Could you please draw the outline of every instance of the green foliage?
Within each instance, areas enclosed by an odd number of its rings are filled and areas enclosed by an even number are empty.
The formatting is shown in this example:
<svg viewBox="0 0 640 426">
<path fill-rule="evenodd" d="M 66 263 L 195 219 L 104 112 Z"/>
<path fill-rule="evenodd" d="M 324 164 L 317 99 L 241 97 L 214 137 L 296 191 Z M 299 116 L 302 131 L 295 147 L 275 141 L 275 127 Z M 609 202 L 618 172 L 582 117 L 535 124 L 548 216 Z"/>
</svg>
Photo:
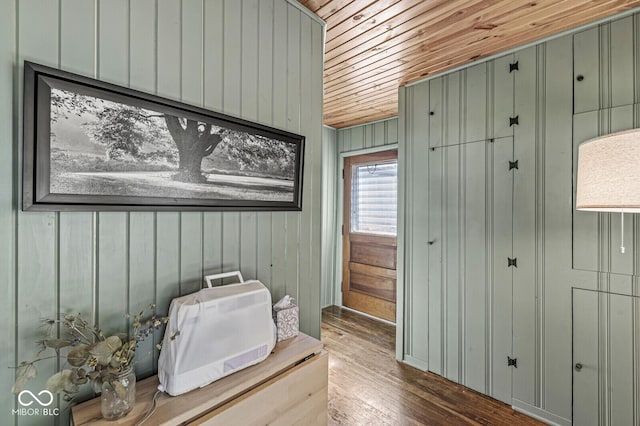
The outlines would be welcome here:
<svg viewBox="0 0 640 426">
<path fill-rule="evenodd" d="M 92 137 L 98 142 L 106 146 L 108 159 L 120 159 L 130 157 L 135 159 L 146 160 L 150 157 L 159 158 L 163 155 L 169 161 L 176 161 L 177 149 L 164 123 L 164 115 L 156 112 L 133 106 L 57 89 L 51 91 L 51 120 L 55 122 L 61 118 L 66 119 L 72 114 L 81 117 L 88 113 L 95 116 L 95 120 L 90 120 L 84 124 Z M 154 147 L 154 153 L 150 153 L 143 150 L 144 145 Z"/>
<path fill-rule="evenodd" d="M 51 120 L 54 122 L 61 118 L 67 119 L 71 113 L 79 116 L 90 111 L 93 111 L 96 107 L 98 99 L 71 92 L 58 89 L 53 89 L 51 92 L 50 102 L 51 106 Z"/>
<path fill-rule="evenodd" d="M 293 179 L 295 172 L 295 148 L 293 144 L 271 139 L 258 135 L 254 135 L 243 132 L 227 131 L 224 135 L 222 143 L 220 144 L 218 156 L 223 157 L 228 161 L 235 164 L 240 171 L 251 171 L 255 174 L 268 175 L 283 178 Z"/>
<path fill-rule="evenodd" d="M 164 161 L 164 158 L 159 158 L 151 163 L 147 162 L 143 163 L 130 158 L 108 159 L 102 156 L 93 155 L 74 152 L 65 152 L 54 148 L 51 152 L 51 170 L 52 174 L 67 172 L 73 173 L 86 172 L 90 173 L 97 172 L 133 172 L 166 171 L 174 171 L 177 167 L 175 163 Z"/>
<path fill-rule="evenodd" d="M 66 354 L 66 360 L 70 368 L 64 368 L 47 379 L 47 389 L 54 393 L 63 393 L 67 402 L 80 390 L 80 386 L 90 381 L 97 385 L 114 382 L 115 377 L 132 367 L 136 349 L 141 341 L 168 322 L 168 317 L 159 317 L 154 314 L 147 319 L 143 319 L 144 311 L 138 314 L 133 316 L 131 338 L 122 338 L 118 335 L 105 335 L 102 329 L 94 325 L 90 325 L 80 314 L 74 315 L 62 315 L 61 319 L 44 321 L 50 327 L 49 332 L 53 331 L 54 325 L 60 324 L 67 334 L 66 339 L 46 339 L 40 342 L 43 351 L 50 349 L 55 351 L 57 355 L 39 358 L 30 362 L 23 362 L 16 368 L 16 380 L 11 392 L 18 394 L 23 390 L 28 381 L 37 375 L 36 363 L 45 359 L 53 358 L 59 355 L 61 350 L 68 350 Z M 151 309 L 155 309 L 155 305 L 151 305 Z"/>
<path fill-rule="evenodd" d="M 123 158 L 129 155 L 137 159 L 144 159 L 142 148 L 144 144 L 166 148 L 172 141 L 171 137 L 161 121 L 162 115 L 138 107 L 110 102 L 104 102 L 102 108 L 95 112 L 98 121 L 88 124 L 95 140 L 107 146 L 107 154 L 109 158 Z"/>
<path fill-rule="evenodd" d="M 16 380 L 12 388 L 12 393 L 16 394 L 20 393 L 24 388 L 27 382 L 37 376 L 37 369 L 33 363 L 22 362 L 18 367 L 16 371 Z"/>
</svg>

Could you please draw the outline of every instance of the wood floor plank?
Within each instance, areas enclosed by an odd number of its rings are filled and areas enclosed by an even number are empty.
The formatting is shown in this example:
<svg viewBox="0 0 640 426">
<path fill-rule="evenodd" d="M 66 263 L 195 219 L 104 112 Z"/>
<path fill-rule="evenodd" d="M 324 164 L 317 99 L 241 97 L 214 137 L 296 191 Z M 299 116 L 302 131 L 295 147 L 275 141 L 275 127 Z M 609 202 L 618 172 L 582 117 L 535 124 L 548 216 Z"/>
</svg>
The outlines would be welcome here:
<svg viewBox="0 0 640 426">
<path fill-rule="evenodd" d="M 543 423 L 517 412 L 505 404 L 434 374 L 421 371 L 395 360 L 395 327 L 334 306 L 322 310 L 322 341 L 329 353 L 329 425 L 453 425 L 542 425 Z"/>
</svg>

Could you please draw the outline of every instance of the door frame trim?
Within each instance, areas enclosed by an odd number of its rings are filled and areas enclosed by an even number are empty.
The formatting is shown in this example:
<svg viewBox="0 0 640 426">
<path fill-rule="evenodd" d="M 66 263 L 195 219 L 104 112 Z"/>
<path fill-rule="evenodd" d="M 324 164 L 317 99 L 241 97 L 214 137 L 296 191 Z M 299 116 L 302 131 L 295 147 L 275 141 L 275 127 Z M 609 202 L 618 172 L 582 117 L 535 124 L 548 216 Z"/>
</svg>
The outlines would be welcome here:
<svg viewBox="0 0 640 426">
<path fill-rule="evenodd" d="M 333 303 L 337 306 L 343 307 L 342 300 L 342 288 L 343 264 L 342 233 L 344 201 L 344 185 L 342 172 L 344 168 L 344 158 L 387 151 L 398 150 L 398 143 L 380 146 L 339 153 L 339 158 L 337 176 L 339 184 L 338 187 L 336 205 L 337 216 L 335 232 L 336 237 L 335 257 L 334 261 L 335 267 L 335 274 L 333 282 Z M 396 307 L 400 301 L 396 296 Z M 402 267 L 398 262 L 397 268 Z M 396 281 L 396 287 L 400 283 Z M 396 325 L 398 320 L 396 317 Z"/>
</svg>

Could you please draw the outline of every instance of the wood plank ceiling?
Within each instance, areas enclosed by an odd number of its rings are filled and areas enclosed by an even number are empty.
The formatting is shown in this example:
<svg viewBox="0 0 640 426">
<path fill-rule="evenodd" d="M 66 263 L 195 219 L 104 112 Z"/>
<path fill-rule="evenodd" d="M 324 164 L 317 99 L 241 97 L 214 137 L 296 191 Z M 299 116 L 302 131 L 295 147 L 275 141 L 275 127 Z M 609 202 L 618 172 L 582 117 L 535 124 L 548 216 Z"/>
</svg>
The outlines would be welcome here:
<svg viewBox="0 0 640 426">
<path fill-rule="evenodd" d="M 324 80 L 324 124 L 339 128 L 365 123 L 397 115 L 397 91 L 398 87 L 479 59 L 640 5 L 640 0 L 299 0 L 303 5 L 327 22 Z"/>
</svg>

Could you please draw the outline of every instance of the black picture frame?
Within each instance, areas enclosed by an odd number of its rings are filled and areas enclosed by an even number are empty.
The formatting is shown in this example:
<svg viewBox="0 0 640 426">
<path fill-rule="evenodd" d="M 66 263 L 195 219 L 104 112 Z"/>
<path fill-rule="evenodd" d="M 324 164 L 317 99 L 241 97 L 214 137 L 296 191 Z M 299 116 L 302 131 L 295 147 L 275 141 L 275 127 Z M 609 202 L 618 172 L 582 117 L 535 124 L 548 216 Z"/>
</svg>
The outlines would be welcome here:
<svg viewBox="0 0 640 426">
<path fill-rule="evenodd" d="M 300 211 L 302 207 L 302 185 L 305 137 L 282 130 L 124 87 L 31 62 L 24 61 L 24 80 L 23 211 L 36 211 Z M 92 136 L 60 138 L 53 130 L 64 129 L 65 134 L 76 135 L 90 127 Z M 142 120 L 123 121 L 120 110 L 138 113 Z M 159 141 L 166 150 L 157 152 L 139 140 Z M 183 165 L 197 163 L 197 157 L 209 149 L 213 150 L 200 159 L 200 176 L 196 168 Z M 137 129 L 135 136 L 126 123 L 151 123 L 145 128 L 140 124 L 131 125 Z M 183 154 L 196 145 L 202 151 L 196 154 Z M 208 171 L 202 171 L 204 161 L 215 165 Z M 219 148 L 226 154 L 208 158 Z M 160 165 L 150 162 L 159 159 L 159 152 L 164 156 Z M 83 140 L 70 148 L 68 140 Z M 118 123 L 125 132 L 112 132 Z M 100 129 L 100 143 L 96 142 L 96 129 Z M 146 171 L 153 165 L 162 171 Z M 101 157 L 103 149 L 112 156 Z M 94 163 L 99 171 L 91 171 Z M 115 165 L 123 169 L 113 171 Z M 114 135 L 111 140 L 104 134 Z"/>
</svg>

